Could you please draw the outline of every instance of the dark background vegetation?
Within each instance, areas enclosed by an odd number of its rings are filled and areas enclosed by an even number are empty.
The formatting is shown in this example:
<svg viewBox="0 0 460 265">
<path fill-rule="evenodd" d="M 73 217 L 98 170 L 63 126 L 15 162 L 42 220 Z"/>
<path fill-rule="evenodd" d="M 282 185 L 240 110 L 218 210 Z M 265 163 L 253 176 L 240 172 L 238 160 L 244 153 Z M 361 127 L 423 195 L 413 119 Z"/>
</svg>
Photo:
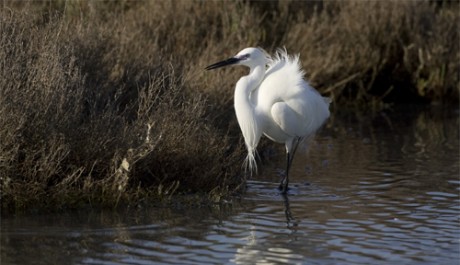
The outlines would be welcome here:
<svg viewBox="0 0 460 265">
<path fill-rule="evenodd" d="M 290 53 L 299 53 L 307 78 L 322 94 L 334 98 L 333 109 L 349 107 L 379 109 L 397 103 L 438 104 L 458 104 L 459 90 L 459 5 L 457 1 L 168 1 L 56 1 L 2 1 L 0 31 L 0 177 L 2 210 L 50 209 L 54 210 L 91 206 L 109 206 L 130 203 L 134 204 L 146 199 L 163 200 L 174 194 L 203 193 L 213 200 L 240 190 L 244 181 L 241 165 L 245 152 L 233 112 L 233 85 L 246 69 L 231 69 L 209 72 L 202 70 L 206 65 L 233 55 L 246 46 L 260 46 L 271 52 L 284 45 Z"/>
</svg>

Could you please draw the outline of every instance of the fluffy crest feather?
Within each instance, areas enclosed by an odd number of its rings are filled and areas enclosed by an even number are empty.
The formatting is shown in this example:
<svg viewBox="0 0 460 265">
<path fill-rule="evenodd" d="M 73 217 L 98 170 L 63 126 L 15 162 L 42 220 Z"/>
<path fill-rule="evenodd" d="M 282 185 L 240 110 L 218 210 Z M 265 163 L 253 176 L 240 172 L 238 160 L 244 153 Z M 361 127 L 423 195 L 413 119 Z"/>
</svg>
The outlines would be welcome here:
<svg viewBox="0 0 460 265">
<path fill-rule="evenodd" d="M 269 56 L 267 57 L 268 59 L 268 65 L 269 69 L 273 67 L 279 63 L 287 63 L 293 66 L 297 66 L 297 70 L 301 75 L 305 74 L 301 68 L 300 63 L 300 56 L 299 54 L 295 54 L 294 56 L 289 55 L 287 52 L 286 47 L 282 47 L 284 48 L 278 48 L 275 53 L 273 57 Z"/>
</svg>

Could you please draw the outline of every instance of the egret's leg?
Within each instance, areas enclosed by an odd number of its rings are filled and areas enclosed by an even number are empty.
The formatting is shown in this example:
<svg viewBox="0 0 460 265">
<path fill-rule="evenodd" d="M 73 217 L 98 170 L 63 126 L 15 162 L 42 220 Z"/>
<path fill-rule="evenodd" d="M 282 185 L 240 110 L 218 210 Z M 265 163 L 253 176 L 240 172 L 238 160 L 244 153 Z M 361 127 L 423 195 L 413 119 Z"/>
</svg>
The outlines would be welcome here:
<svg viewBox="0 0 460 265">
<path fill-rule="evenodd" d="M 292 154 L 288 152 L 286 152 L 286 160 L 287 162 L 286 173 L 280 184 L 279 189 L 281 190 L 282 194 L 286 194 L 288 189 L 289 179 L 289 174 L 290 168 L 292 164 L 293 159 L 298 146 L 302 139 L 298 137 L 294 139 L 294 145 L 293 147 Z"/>
<path fill-rule="evenodd" d="M 281 181 L 279 186 L 279 190 L 281 190 L 282 194 L 286 194 L 289 181 L 289 173 L 290 165 L 292 161 L 289 151 L 288 153 L 287 151 L 286 155 L 286 159 L 287 163 L 285 175 Z"/>
<path fill-rule="evenodd" d="M 302 140 L 302 138 L 298 137 L 296 137 L 294 141 L 294 148 L 292 152 L 291 163 L 292 163 L 293 158 L 295 153 L 296 153 L 298 146 Z"/>
</svg>

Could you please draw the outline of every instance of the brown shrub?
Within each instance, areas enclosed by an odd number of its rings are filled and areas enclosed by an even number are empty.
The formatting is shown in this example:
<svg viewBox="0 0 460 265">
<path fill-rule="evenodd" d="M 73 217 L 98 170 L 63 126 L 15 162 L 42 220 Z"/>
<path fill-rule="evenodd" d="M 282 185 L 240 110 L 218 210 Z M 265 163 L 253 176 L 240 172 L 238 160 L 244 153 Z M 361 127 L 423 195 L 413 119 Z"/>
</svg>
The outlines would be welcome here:
<svg viewBox="0 0 460 265">
<path fill-rule="evenodd" d="M 110 34 L 121 26 L 116 24 L 103 24 L 98 27 L 93 27 L 97 20 L 87 25 L 72 22 L 58 16 L 51 18 L 44 24 L 36 24 L 42 19 L 14 12 L 2 29 L 3 58 L 5 67 L 2 73 L 0 105 L 0 136 L 3 140 L 0 146 L 1 159 L 0 169 L 2 184 L 2 206 L 6 208 L 25 208 L 34 204 L 52 208 L 84 203 L 113 204 L 122 198 L 128 200 L 142 189 L 146 192 L 170 195 L 174 191 L 211 191 L 219 187 L 230 191 L 241 183 L 238 158 L 242 154 L 240 148 L 228 148 L 231 144 L 228 136 L 222 134 L 206 121 L 209 116 L 206 95 L 198 92 L 188 92 L 183 73 L 171 66 L 172 60 L 162 60 L 161 56 L 140 56 L 150 42 L 129 42 L 124 46 L 114 45 L 131 38 L 135 39 L 144 34 L 127 31 Z M 131 55 L 133 46 L 137 56 Z M 154 49 L 153 54 L 161 52 Z"/>
<path fill-rule="evenodd" d="M 0 58 L 2 62 L 0 78 L 0 176 L 2 209 L 79 207 L 83 204 L 114 205 L 120 202 L 136 202 L 146 196 L 157 198 L 179 192 L 228 192 L 238 188 L 243 180 L 239 170 L 244 152 L 239 131 L 233 112 L 233 85 L 244 70 L 224 70 L 208 73 L 202 70 L 206 65 L 232 55 L 247 46 L 264 46 L 269 51 L 284 44 L 290 52 L 300 52 L 307 76 L 317 89 L 334 97 L 338 104 L 350 102 L 413 101 L 425 100 L 443 102 L 458 100 L 459 78 L 458 3 L 435 5 L 428 2 L 334 1 L 303 2 L 299 1 L 261 2 L 216 1 L 17 1 L 5 2 L 1 12 Z"/>
<path fill-rule="evenodd" d="M 458 2 L 441 8 L 426 1 L 329 1 L 324 3 L 321 10 L 313 14 L 309 19 L 301 18 L 289 28 L 284 40 L 287 46 L 301 53 L 306 71 L 314 84 L 325 93 L 331 93 L 338 101 L 365 102 L 371 101 L 402 102 L 435 101 L 458 102 L 459 78 L 458 73 L 460 58 L 458 26 L 459 19 Z"/>
</svg>

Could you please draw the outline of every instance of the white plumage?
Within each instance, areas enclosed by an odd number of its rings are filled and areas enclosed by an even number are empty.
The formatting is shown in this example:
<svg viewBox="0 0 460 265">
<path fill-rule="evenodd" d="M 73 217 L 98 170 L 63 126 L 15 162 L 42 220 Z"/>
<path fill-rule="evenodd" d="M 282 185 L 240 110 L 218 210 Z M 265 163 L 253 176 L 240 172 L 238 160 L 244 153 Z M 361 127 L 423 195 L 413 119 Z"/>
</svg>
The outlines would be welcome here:
<svg viewBox="0 0 460 265">
<path fill-rule="evenodd" d="M 274 57 L 269 57 L 263 50 L 256 48 L 245 48 L 232 58 L 210 65 L 205 69 L 209 70 L 228 65 L 243 65 L 250 68 L 249 74 L 240 78 L 235 87 L 234 101 L 235 111 L 245 142 L 248 152 L 246 162 L 251 171 L 256 169 L 255 154 L 258 143 L 263 134 L 273 141 L 286 144 L 287 163 L 286 174 L 279 185 L 283 193 L 287 192 L 289 178 L 289 170 L 298 144 L 304 139 L 313 135 L 324 123 L 330 114 L 329 109 L 330 99 L 323 97 L 302 78 L 304 74 L 300 67 L 299 56 L 289 56 L 285 50 L 278 50 Z"/>
</svg>

